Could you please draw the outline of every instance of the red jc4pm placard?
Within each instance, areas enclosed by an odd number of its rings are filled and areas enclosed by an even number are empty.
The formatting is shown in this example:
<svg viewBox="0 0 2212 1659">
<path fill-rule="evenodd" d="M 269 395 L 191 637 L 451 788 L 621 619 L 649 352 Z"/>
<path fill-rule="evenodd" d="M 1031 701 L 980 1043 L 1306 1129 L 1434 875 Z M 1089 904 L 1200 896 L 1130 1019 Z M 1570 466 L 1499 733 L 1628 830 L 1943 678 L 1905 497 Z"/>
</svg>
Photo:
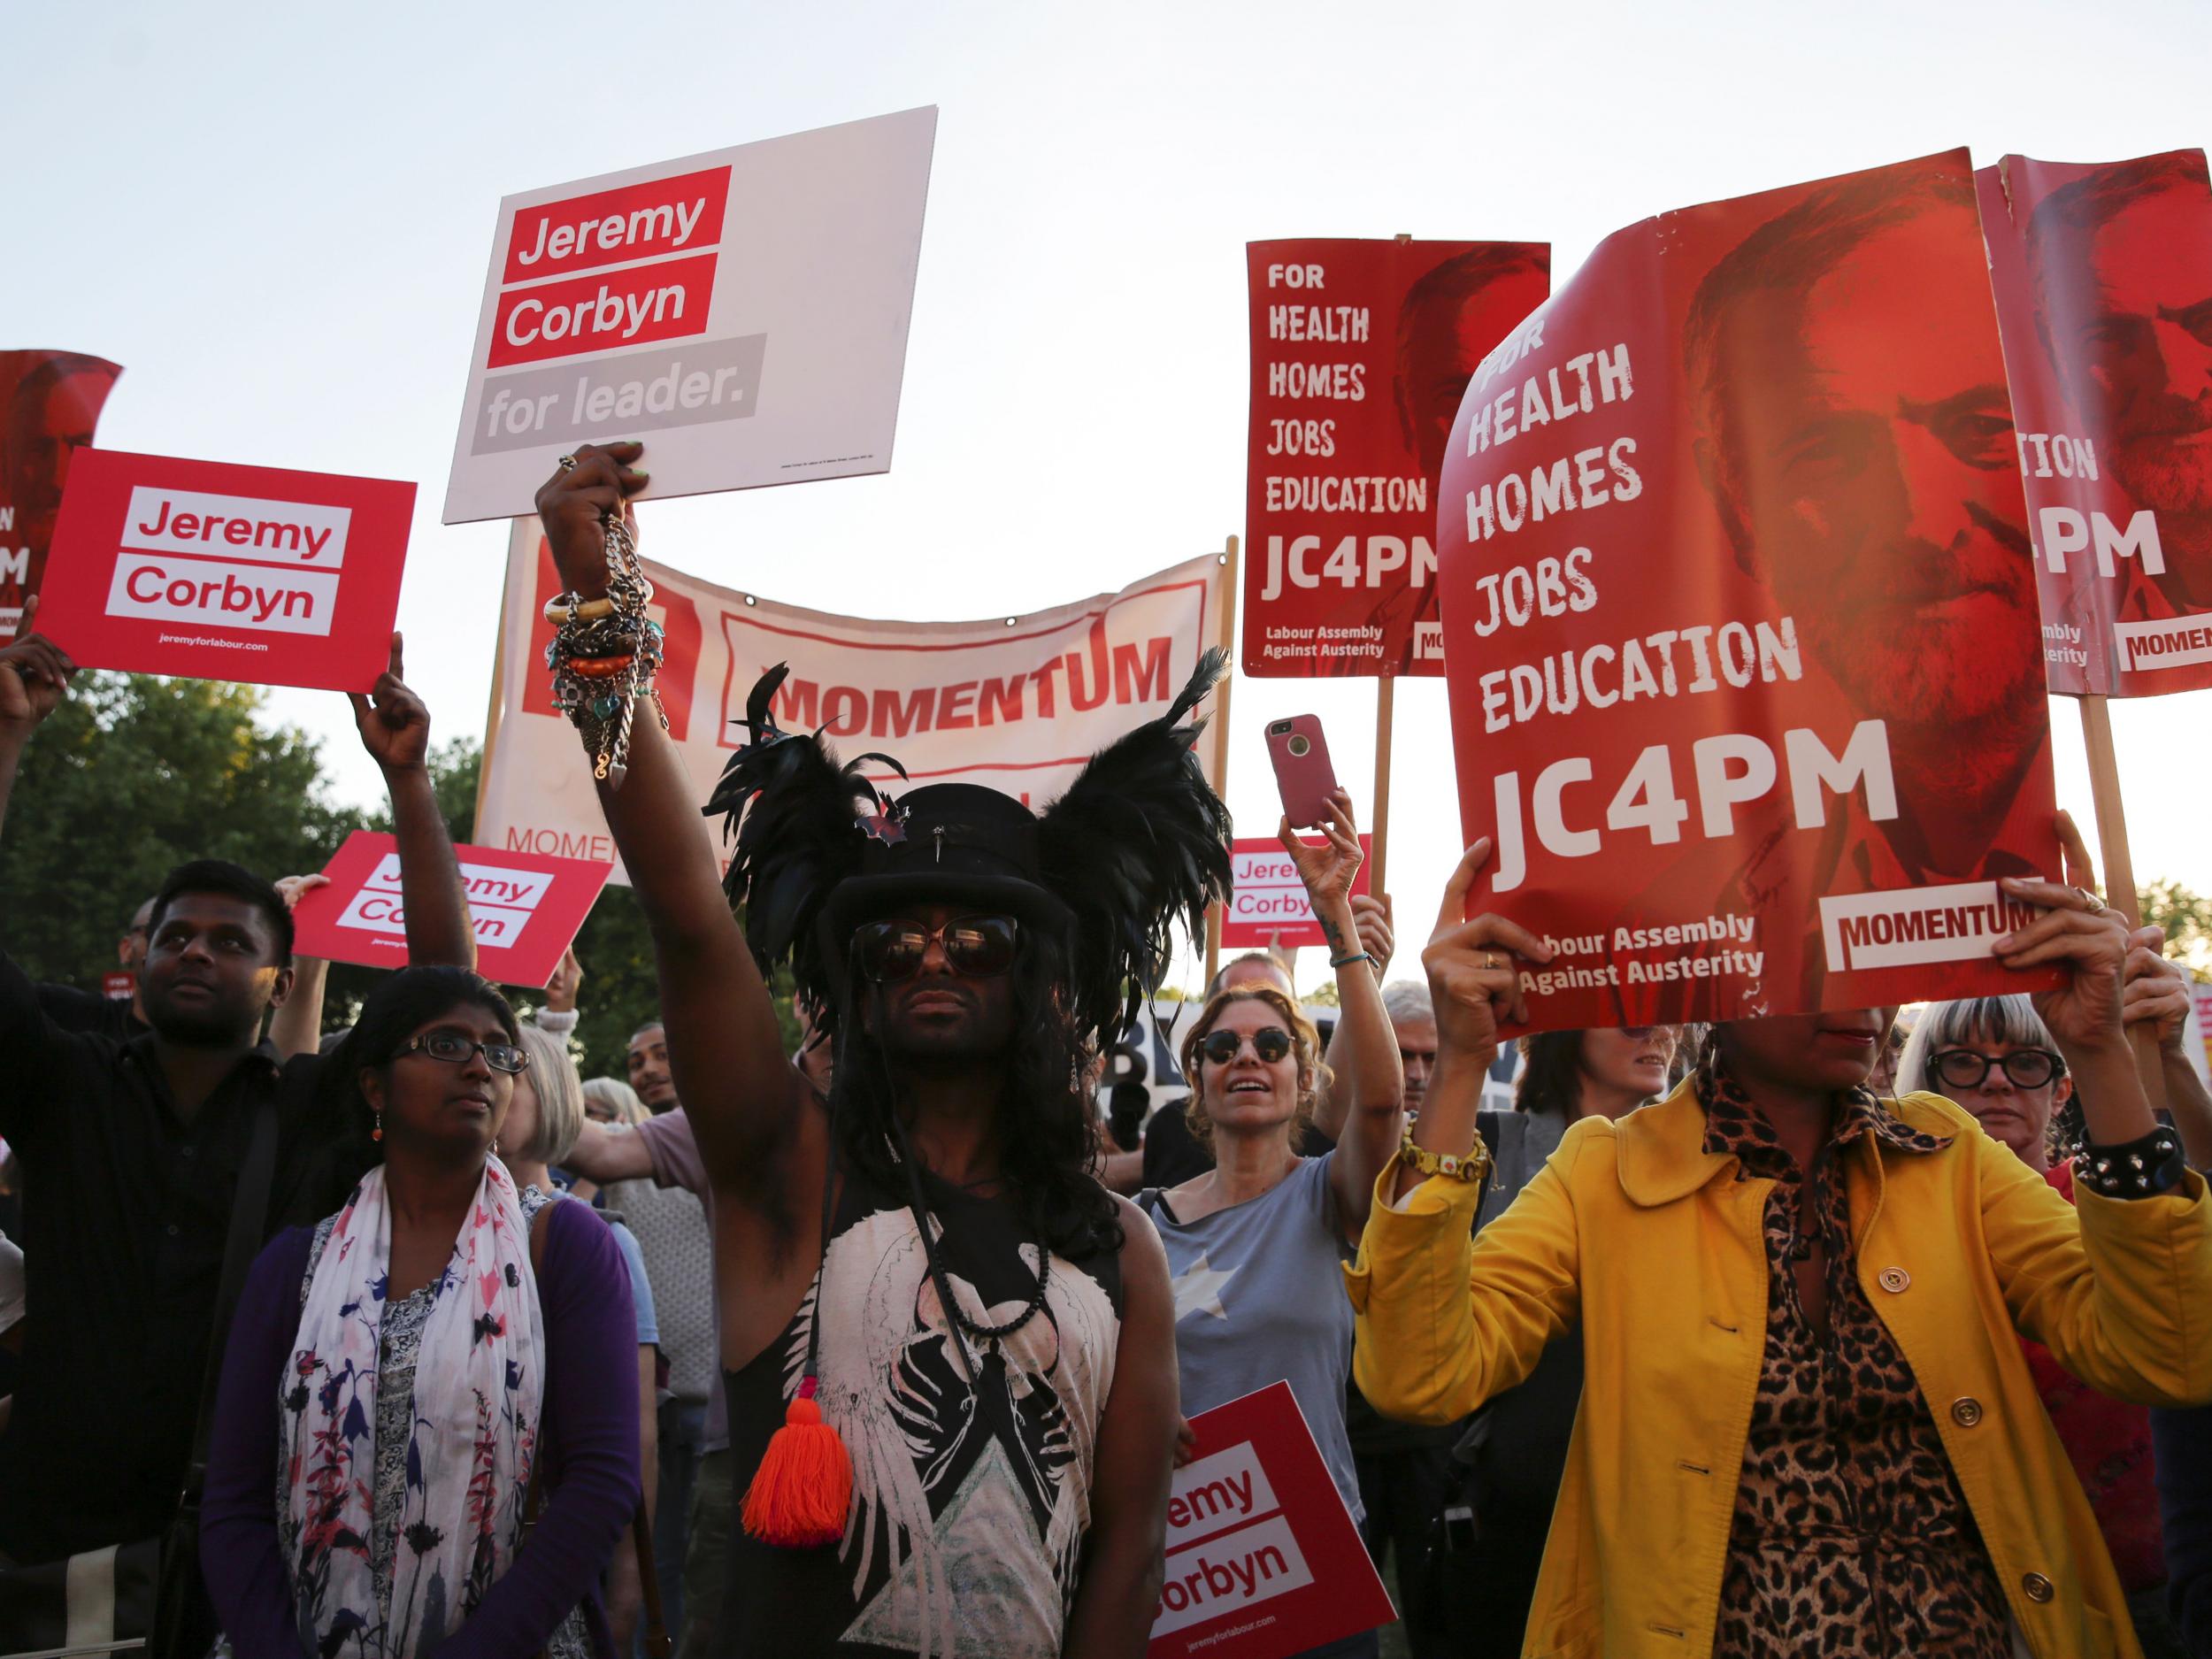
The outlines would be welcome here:
<svg viewBox="0 0 2212 1659">
<path fill-rule="evenodd" d="M 411 483 L 87 449 L 74 457 L 50 549 L 37 626 L 82 665 L 203 679 L 366 692 L 387 665 L 417 487 Z"/>
<path fill-rule="evenodd" d="M 486 979 L 510 985 L 542 988 L 581 926 L 611 873 L 611 864 L 465 845 L 455 848 L 477 941 L 478 970 Z M 294 912 L 297 951 L 304 956 L 388 968 L 406 966 L 405 920 L 396 839 L 389 834 L 357 831 L 346 841 L 325 871 L 329 884 L 303 895 Z"/>
<path fill-rule="evenodd" d="M 1147 1659 L 1279 1659 L 1393 1621 L 1393 1608 L 1287 1383 L 1279 1382 L 1192 1417 L 1197 1455 L 1171 1479 L 1162 1593 Z"/>
</svg>

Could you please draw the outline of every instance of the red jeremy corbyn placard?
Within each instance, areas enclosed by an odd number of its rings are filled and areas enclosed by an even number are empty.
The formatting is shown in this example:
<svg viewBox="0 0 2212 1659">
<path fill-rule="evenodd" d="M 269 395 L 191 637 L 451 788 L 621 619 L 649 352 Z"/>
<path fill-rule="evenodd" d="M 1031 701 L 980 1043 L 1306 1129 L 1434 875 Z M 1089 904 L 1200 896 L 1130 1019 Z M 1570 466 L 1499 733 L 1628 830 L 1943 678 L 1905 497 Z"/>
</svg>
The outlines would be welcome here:
<svg viewBox="0 0 2212 1659">
<path fill-rule="evenodd" d="M 2052 691 L 2141 696 L 2212 687 L 2212 190 L 2202 150 L 2184 150 L 2109 164 L 2057 164 L 2010 156 L 1976 175 L 2011 388 L 2042 599 L 2044 653 Z"/>
<path fill-rule="evenodd" d="M 1165 1570 L 1147 1659 L 1281 1659 L 1394 1621 L 1394 1609 L 1287 1383 L 1279 1382 L 1192 1417 L 1195 1455 L 1171 1477 L 1165 1540 Z"/>
<path fill-rule="evenodd" d="M 479 972 L 498 983 L 541 988 L 577 934 L 610 875 L 607 864 L 487 848 L 456 846 L 476 941 Z M 405 919 L 396 840 L 389 834 L 357 831 L 342 847 L 324 871 L 329 884 L 304 895 L 294 910 L 297 951 L 310 956 L 388 968 L 405 965 Z"/>
<path fill-rule="evenodd" d="M 1443 673 L 1432 540 L 1435 492 L 1447 435 L 1472 366 L 1548 293 L 1549 249 L 1542 243 L 1301 239 L 1248 245 L 1251 379 L 1242 664 L 1245 673 L 1272 678 Z"/>
<path fill-rule="evenodd" d="M 1232 846 L 1233 889 L 1224 916 L 1219 943 L 1225 949 L 1322 946 L 1328 941 L 1312 910 L 1310 894 L 1279 838 L 1235 839 Z M 1369 893 L 1372 848 L 1370 835 L 1359 836 L 1363 858 L 1350 891 L 1355 895 Z"/>
<path fill-rule="evenodd" d="M 1991 960 L 1993 943 L 2030 914 L 2002 896 L 1996 878 L 2059 870 L 2035 583 L 2015 438 L 1970 165 L 1962 151 L 1660 216 L 1617 233 L 1478 368 L 1450 437 L 1437 534 L 1463 833 L 1497 843 L 1474 900 L 1550 939 L 1553 960 L 1523 966 L 1533 1029 L 1724 1019 L 2032 988 Z"/>
<path fill-rule="evenodd" d="M 56 532 L 37 626 L 83 665 L 190 677 L 357 691 L 367 691 L 386 668 L 411 518 L 414 484 L 88 449 L 75 458 Z"/>
</svg>

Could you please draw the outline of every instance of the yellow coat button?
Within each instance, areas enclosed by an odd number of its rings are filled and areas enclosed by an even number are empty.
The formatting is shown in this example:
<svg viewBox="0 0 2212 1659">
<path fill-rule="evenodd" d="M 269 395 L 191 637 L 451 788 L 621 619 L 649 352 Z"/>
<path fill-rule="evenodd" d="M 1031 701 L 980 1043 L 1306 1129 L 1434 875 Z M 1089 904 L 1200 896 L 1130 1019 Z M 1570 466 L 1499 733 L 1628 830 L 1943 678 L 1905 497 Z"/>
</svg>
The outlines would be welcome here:
<svg viewBox="0 0 2212 1659">
<path fill-rule="evenodd" d="M 1983 1408 L 1978 1401 L 1970 1397 L 1962 1397 L 1954 1402 L 1950 1411 L 1955 1421 L 1960 1427 L 1970 1428 L 1976 1426 L 1983 1417 Z"/>
<path fill-rule="evenodd" d="M 2038 1572 L 2028 1572 L 2023 1578 L 2023 1588 L 2029 1599 L 2038 1603 L 2048 1603 L 2055 1595 L 2055 1587 L 2049 1579 Z"/>
<path fill-rule="evenodd" d="M 1910 1283 L 1910 1275 L 1901 1267 L 1892 1266 L 1881 1271 L 1878 1277 L 1878 1282 L 1884 1290 L 1894 1294 L 1903 1292 Z"/>
</svg>

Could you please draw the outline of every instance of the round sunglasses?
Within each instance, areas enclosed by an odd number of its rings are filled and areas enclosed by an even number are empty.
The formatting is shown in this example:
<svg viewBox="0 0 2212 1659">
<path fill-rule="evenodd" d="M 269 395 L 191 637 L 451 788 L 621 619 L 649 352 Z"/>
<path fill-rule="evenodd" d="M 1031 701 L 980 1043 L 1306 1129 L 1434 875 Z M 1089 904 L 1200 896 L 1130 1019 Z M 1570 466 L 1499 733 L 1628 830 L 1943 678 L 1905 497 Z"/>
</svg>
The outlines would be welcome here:
<svg viewBox="0 0 2212 1659">
<path fill-rule="evenodd" d="M 853 954 L 864 976 L 877 983 L 899 982 L 913 978 L 919 972 L 933 941 L 941 946 L 947 964 L 954 972 L 971 978 L 995 977 L 1010 972 L 1016 959 L 1019 933 L 1016 919 L 1001 914 L 956 918 L 933 929 L 917 922 L 891 920 L 865 923 L 853 933 Z"/>
<path fill-rule="evenodd" d="M 1197 1046 L 1202 1058 L 1217 1065 L 1226 1065 L 1235 1059 L 1247 1041 L 1245 1033 L 1226 1030 L 1210 1031 Z M 1293 1042 L 1290 1034 L 1280 1027 L 1268 1026 L 1249 1034 L 1249 1041 L 1257 1058 L 1263 1064 L 1278 1063 L 1292 1051 Z"/>
</svg>

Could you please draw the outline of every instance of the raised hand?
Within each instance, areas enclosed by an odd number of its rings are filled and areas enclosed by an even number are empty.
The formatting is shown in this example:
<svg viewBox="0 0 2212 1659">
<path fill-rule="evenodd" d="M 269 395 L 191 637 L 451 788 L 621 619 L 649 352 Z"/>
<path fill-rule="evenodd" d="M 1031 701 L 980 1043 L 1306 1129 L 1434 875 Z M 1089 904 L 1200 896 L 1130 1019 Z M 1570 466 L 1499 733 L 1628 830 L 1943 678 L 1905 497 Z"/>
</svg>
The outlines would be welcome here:
<svg viewBox="0 0 2212 1659">
<path fill-rule="evenodd" d="M 280 877 L 273 883 L 288 910 L 296 910 L 298 902 L 307 893 L 329 884 L 329 878 L 320 873 Z"/>
<path fill-rule="evenodd" d="M 546 1008 L 551 1011 L 568 1012 L 575 1010 L 583 973 L 580 962 L 572 945 L 565 949 L 546 987 Z"/>
<path fill-rule="evenodd" d="M 426 705 L 403 681 L 403 636 L 396 632 L 392 636 L 387 670 L 368 694 L 347 693 L 365 748 L 387 773 L 426 770 L 431 723 Z"/>
<path fill-rule="evenodd" d="M 0 732 L 20 741 L 29 735 L 60 703 L 77 667 L 55 643 L 31 631 L 39 600 L 35 595 L 25 603 L 16 638 L 0 652 Z"/>
<path fill-rule="evenodd" d="M 2007 877 L 2000 883 L 2009 896 L 2046 910 L 2039 918 L 1997 942 L 1995 955 L 2006 967 L 2016 970 L 2063 962 L 2070 971 L 2067 984 L 2034 996 L 2035 1008 L 2062 1049 L 2116 1047 L 2122 1043 L 2123 971 L 2130 949 L 2129 931 L 2121 914 L 2102 905 L 2085 887 Z"/>
<path fill-rule="evenodd" d="M 1309 844 L 1291 827 L 1286 815 L 1281 819 L 1278 836 L 1307 888 L 1317 915 L 1347 903 L 1354 880 L 1363 860 L 1348 794 L 1340 787 L 1331 792 L 1325 803 L 1329 818 L 1321 827 L 1325 839 L 1319 846 Z"/>
<path fill-rule="evenodd" d="M 1492 856 L 1493 843 L 1485 836 L 1468 848 L 1447 886 L 1435 927 L 1421 958 L 1430 983 L 1439 1033 L 1440 1057 L 1448 1050 L 1486 1065 L 1497 1048 L 1499 1027 L 1505 1023 L 1524 1023 L 1528 1018 L 1515 956 L 1535 962 L 1549 962 L 1553 950 L 1517 924 L 1491 912 L 1464 920 L 1467 898 L 1476 877 Z"/>
<path fill-rule="evenodd" d="M 642 457 L 642 445 L 635 442 L 581 445 L 570 458 L 575 465 L 559 468 L 536 493 L 535 506 L 565 588 L 588 599 L 600 595 L 606 584 L 604 523 L 618 512 L 636 529 L 628 498 L 644 488 L 650 475 L 631 465 Z"/>
<path fill-rule="evenodd" d="M 2132 930 L 2128 935 L 2128 950 L 2123 977 L 2123 1022 L 2125 1026 L 2147 1025 L 2162 1048 L 2177 1049 L 2184 1035 L 2192 1000 L 2189 979 L 2184 968 L 2164 956 L 2165 931 L 2162 927 L 2153 926 Z"/>
<path fill-rule="evenodd" d="M 1382 980 L 1394 952 L 1394 933 L 1391 901 L 1387 894 L 1379 898 L 1363 894 L 1353 895 L 1349 901 L 1360 949 L 1371 958 L 1372 972 L 1378 981 Z"/>
</svg>

